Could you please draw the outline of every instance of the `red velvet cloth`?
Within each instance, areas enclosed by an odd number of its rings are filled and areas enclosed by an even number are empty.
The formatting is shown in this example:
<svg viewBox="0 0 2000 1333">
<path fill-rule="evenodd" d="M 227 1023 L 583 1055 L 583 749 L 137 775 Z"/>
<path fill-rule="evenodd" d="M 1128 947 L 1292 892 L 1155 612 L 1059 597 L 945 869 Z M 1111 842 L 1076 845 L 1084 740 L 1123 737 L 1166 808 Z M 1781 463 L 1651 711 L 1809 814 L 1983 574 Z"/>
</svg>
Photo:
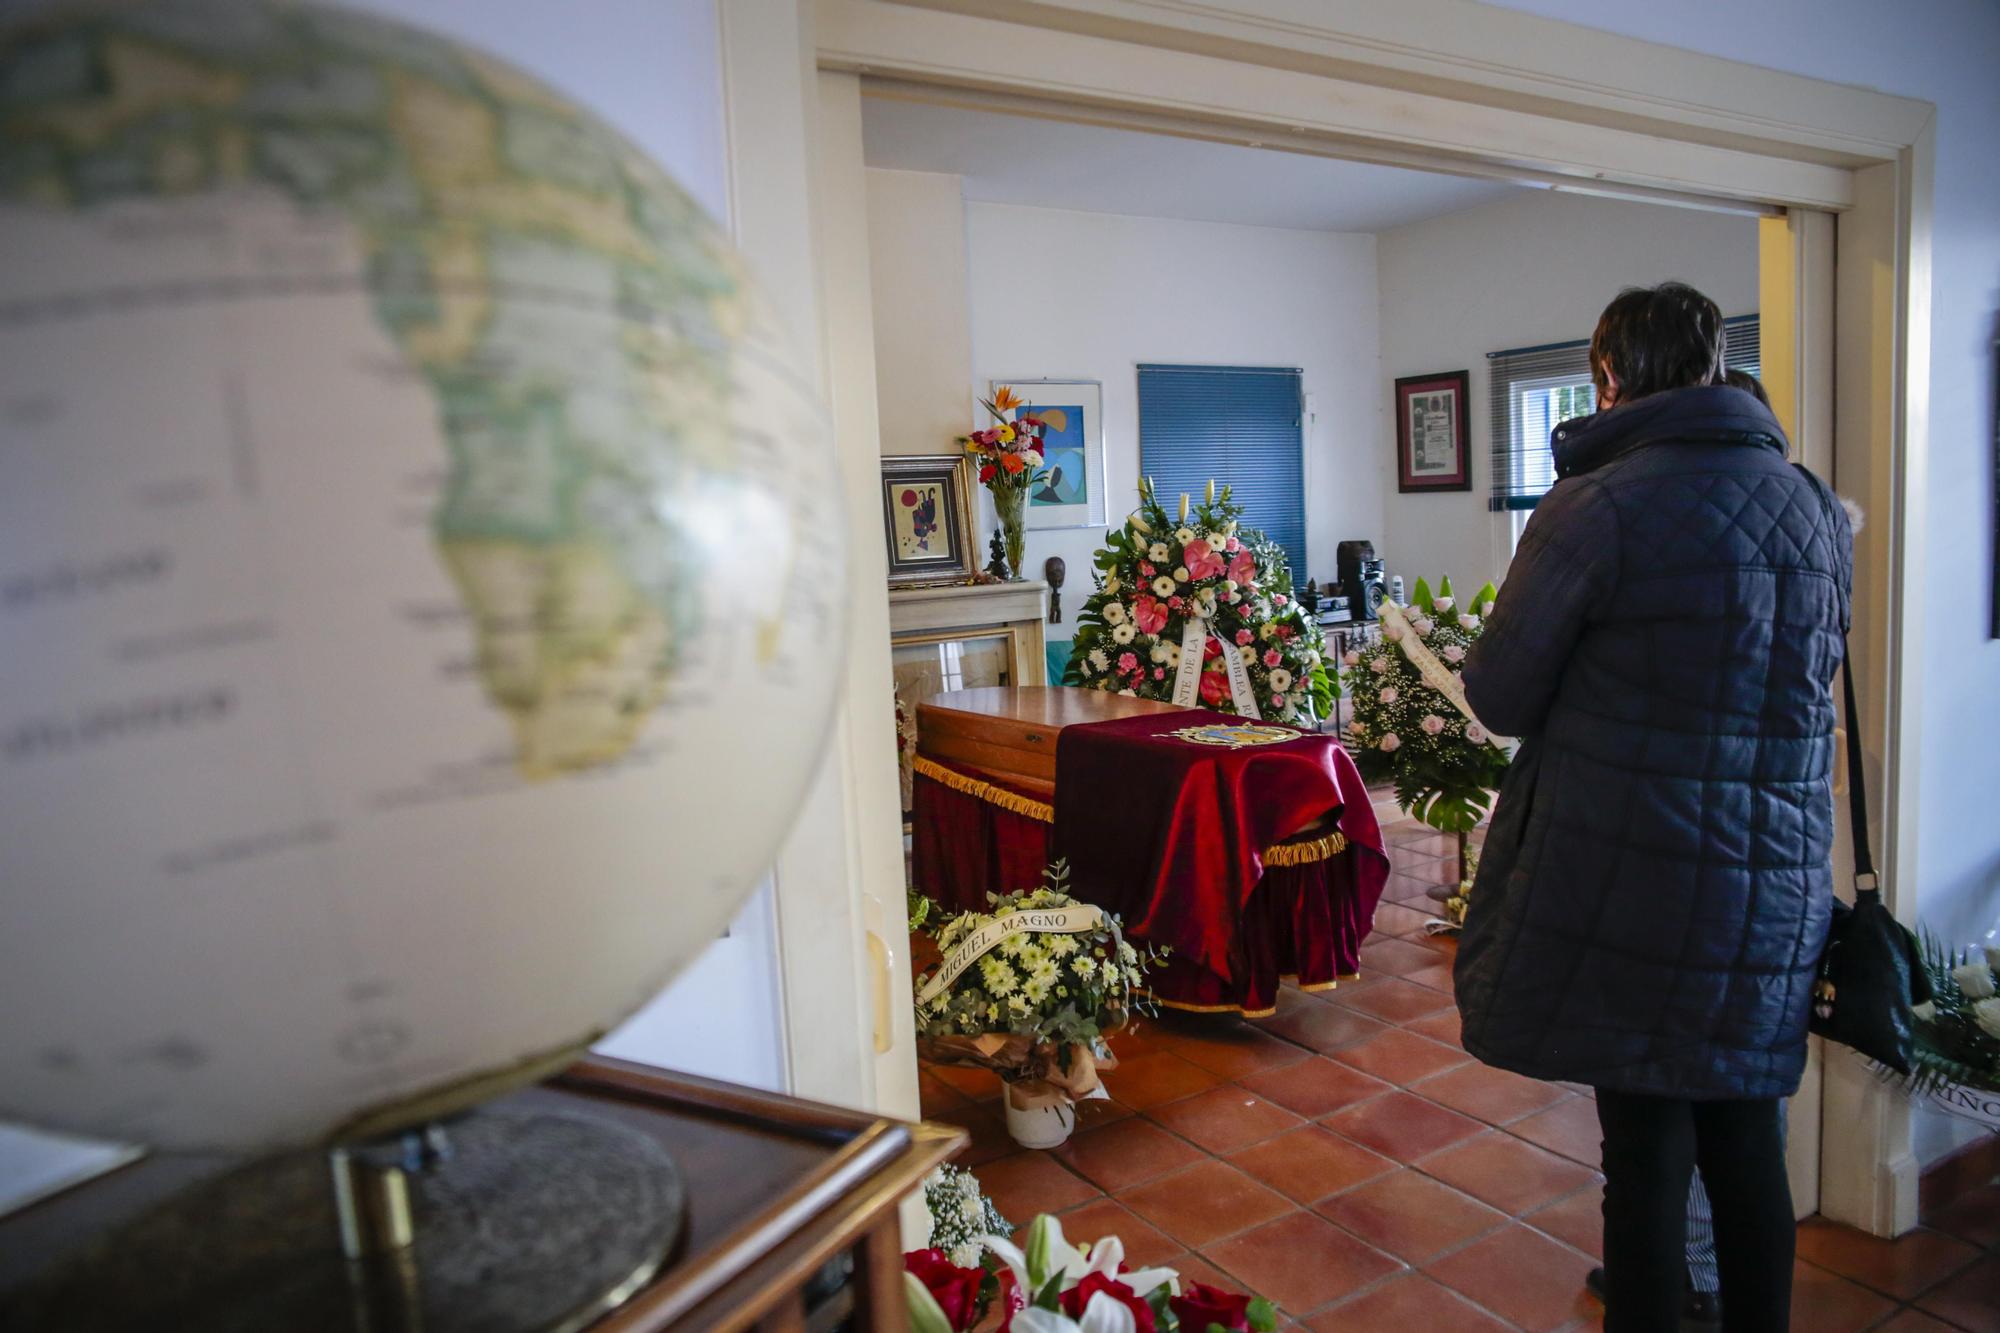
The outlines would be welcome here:
<svg viewBox="0 0 2000 1333">
<path fill-rule="evenodd" d="M 987 911 L 989 894 L 1031 889 L 1041 884 L 1044 869 L 1054 859 L 1050 847 L 1050 825 L 1001 808 L 975 796 L 952 789 L 918 772 L 913 785 L 912 883 L 921 892 L 953 911 Z M 1012 791 L 1017 789 L 997 775 L 958 765 L 945 765 L 969 776 Z"/>
<path fill-rule="evenodd" d="M 1129 934 L 1172 951 L 1225 983 L 1241 980 L 1247 962 L 1236 929 L 1264 873 L 1261 853 L 1325 818 L 1338 818 L 1356 859 L 1369 865 L 1357 885 L 1371 912 L 1388 874 L 1380 836 L 1360 775 L 1344 749 L 1330 737 L 1304 731 L 1281 743 L 1234 748 L 1191 742 L 1172 734 L 1187 727 L 1239 725 L 1242 719 L 1201 710 L 1150 714 L 1065 727 L 1058 738 L 1054 847 L 1068 861 L 1079 895 L 1121 914 Z"/>
<path fill-rule="evenodd" d="M 1365 793 L 1343 803 L 1340 827 L 1351 843 L 1348 852 L 1302 865 L 1269 867 L 1250 889 L 1241 912 L 1227 923 L 1231 963 L 1226 975 L 1212 971 L 1187 954 L 1174 953 L 1150 978 L 1159 1000 L 1174 1007 L 1266 1014 L 1274 1008 L 1281 978 L 1294 977 L 1305 986 L 1325 986 L 1359 971 L 1359 954 L 1387 876 L 1387 862 Z M 914 789 L 913 883 L 950 910 L 987 910 L 987 893 L 1031 887 L 1054 855 L 1052 827 L 917 774 Z M 1345 775 L 1343 792 L 1362 793 L 1360 781 L 1343 751 L 1334 766 Z M 945 766 L 1011 791 L 1019 788 L 997 775 L 957 765 Z M 1116 910 L 1116 905 L 1075 884 L 1080 896 Z M 1173 942 L 1128 929 L 1138 941 L 1167 945 Z M 1172 922 L 1183 914 L 1171 910 L 1162 915 Z"/>
</svg>

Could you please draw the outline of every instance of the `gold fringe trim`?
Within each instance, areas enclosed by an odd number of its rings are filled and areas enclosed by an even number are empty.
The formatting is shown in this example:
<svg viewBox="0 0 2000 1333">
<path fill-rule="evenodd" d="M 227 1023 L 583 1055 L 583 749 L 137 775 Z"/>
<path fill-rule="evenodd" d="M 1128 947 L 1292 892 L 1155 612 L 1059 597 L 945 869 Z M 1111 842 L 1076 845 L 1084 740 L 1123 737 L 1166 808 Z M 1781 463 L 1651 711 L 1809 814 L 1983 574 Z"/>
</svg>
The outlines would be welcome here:
<svg viewBox="0 0 2000 1333">
<path fill-rule="evenodd" d="M 1238 1005 L 1223 1004 L 1219 1005 L 1200 1005 L 1177 1002 L 1155 997 L 1153 1003 L 1176 1011 L 1203 1014 L 1235 1014 L 1247 1019 L 1258 1019 L 1272 1017 L 1278 1012 L 1275 1007 L 1261 1010 L 1247 1010 Z"/>
<path fill-rule="evenodd" d="M 912 771 L 950 789 L 986 802 L 1006 811 L 1051 825 L 1055 816 L 1053 806 L 955 770 L 920 754 L 912 757 Z M 1285 841 L 1263 851 L 1261 858 L 1266 867 L 1293 867 L 1316 863 L 1344 853 L 1349 845 L 1343 834 L 1335 831 L 1314 839 Z"/>
<path fill-rule="evenodd" d="M 1034 800 L 996 785 L 950 769 L 922 755 L 913 757 L 913 771 L 948 788 L 994 805 L 998 808 L 1044 823 L 1053 824 L 1054 810 L 1051 804 Z"/>
<path fill-rule="evenodd" d="M 1293 867 L 1320 862 L 1341 854 L 1347 850 L 1348 842 L 1342 833 L 1335 831 L 1314 839 L 1286 841 L 1265 850 L 1262 857 L 1266 867 Z"/>
</svg>

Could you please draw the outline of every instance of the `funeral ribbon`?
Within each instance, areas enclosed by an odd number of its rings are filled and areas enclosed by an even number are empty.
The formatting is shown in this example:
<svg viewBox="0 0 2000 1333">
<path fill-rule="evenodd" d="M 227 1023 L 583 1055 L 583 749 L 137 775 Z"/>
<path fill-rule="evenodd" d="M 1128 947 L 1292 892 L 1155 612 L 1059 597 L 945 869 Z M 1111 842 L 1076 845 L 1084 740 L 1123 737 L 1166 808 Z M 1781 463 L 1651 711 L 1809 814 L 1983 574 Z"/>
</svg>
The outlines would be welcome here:
<svg viewBox="0 0 2000 1333">
<path fill-rule="evenodd" d="M 1238 715 L 1261 720 L 1248 668 L 1238 647 L 1213 636 L 1207 620 L 1199 614 L 1189 615 L 1184 627 L 1172 699 L 1177 706 L 1199 708 L 1199 685 L 1204 663 L 1204 653 L 1208 638 L 1215 637 L 1222 647 L 1221 657 L 1228 675 L 1232 698 Z"/>
<path fill-rule="evenodd" d="M 939 970 L 917 995 L 918 1005 L 927 1004 L 946 989 L 970 966 L 1009 936 L 1016 933 L 1079 933 L 1099 928 L 1106 923 L 1102 909 L 1086 903 L 1057 908 L 1022 909 L 988 921 L 966 936 L 944 959 Z"/>
<path fill-rule="evenodd" d="M 1469 721 L 1479 722 L 1465 695 L 1462 679 L 1446 667 L 1427 647 L 1411 622 L 1406 609 L 1386 600 L 1379 609 L 1384 636 L 1398 646 L 1426 684 L 1443 696 Z M 1495 735 L 1488 730 L 1488 743 L 1507 754 L 1511 741 Z"/>
</svg>

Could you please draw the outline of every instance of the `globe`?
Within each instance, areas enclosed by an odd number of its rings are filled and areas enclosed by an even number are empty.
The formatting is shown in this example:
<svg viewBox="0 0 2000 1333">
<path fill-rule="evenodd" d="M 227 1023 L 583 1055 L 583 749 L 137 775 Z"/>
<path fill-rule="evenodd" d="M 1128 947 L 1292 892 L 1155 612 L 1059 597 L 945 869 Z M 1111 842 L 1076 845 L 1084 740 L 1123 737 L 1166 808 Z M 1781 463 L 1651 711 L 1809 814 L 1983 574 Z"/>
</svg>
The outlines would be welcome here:
<svg viewBox="0 0 2000 1333">
<path fill-rule="evenodd" d="M 722 233 L 670 178 L 602 124 L 517 71 L 460 45 L 376 18 L 300 3 L 158 0 L 62 12 L 0 36 L 0 1008 L 0 1116 L 121 1141 L 254 1152 L 387 1131 L 470 1103 L 563 1063 L 649 998 L 723 930 L 760 876 L 804 791 L 828 726 L 844 616 L 844 543 L 825 416 Z"/>
</svg>

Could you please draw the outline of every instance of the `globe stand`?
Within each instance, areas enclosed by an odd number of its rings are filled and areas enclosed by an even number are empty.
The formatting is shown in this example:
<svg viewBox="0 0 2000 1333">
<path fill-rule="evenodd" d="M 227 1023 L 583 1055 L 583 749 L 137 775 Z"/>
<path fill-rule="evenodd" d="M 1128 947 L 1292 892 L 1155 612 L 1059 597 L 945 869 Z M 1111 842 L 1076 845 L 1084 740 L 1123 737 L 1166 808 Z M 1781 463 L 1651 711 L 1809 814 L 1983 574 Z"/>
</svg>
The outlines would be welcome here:
<svg viewBox="0 0 2000 1333">
<path fill-rule="evenodd" d="M 265 1333 L 574 1333 L 638 1291 L 680 1247 L 685 1232 L 686 1190 L 670 1157 L 654 1138 L 605 1120 L 545 1112 L 481 1111 L 388 1143 L 265 1159 L 196 1186 L 101 1240 L 0 1311 L 0 1328 L 59 1328 L 97 1333 L 199 1329 L 207 1333 Z"/>
</svg>

